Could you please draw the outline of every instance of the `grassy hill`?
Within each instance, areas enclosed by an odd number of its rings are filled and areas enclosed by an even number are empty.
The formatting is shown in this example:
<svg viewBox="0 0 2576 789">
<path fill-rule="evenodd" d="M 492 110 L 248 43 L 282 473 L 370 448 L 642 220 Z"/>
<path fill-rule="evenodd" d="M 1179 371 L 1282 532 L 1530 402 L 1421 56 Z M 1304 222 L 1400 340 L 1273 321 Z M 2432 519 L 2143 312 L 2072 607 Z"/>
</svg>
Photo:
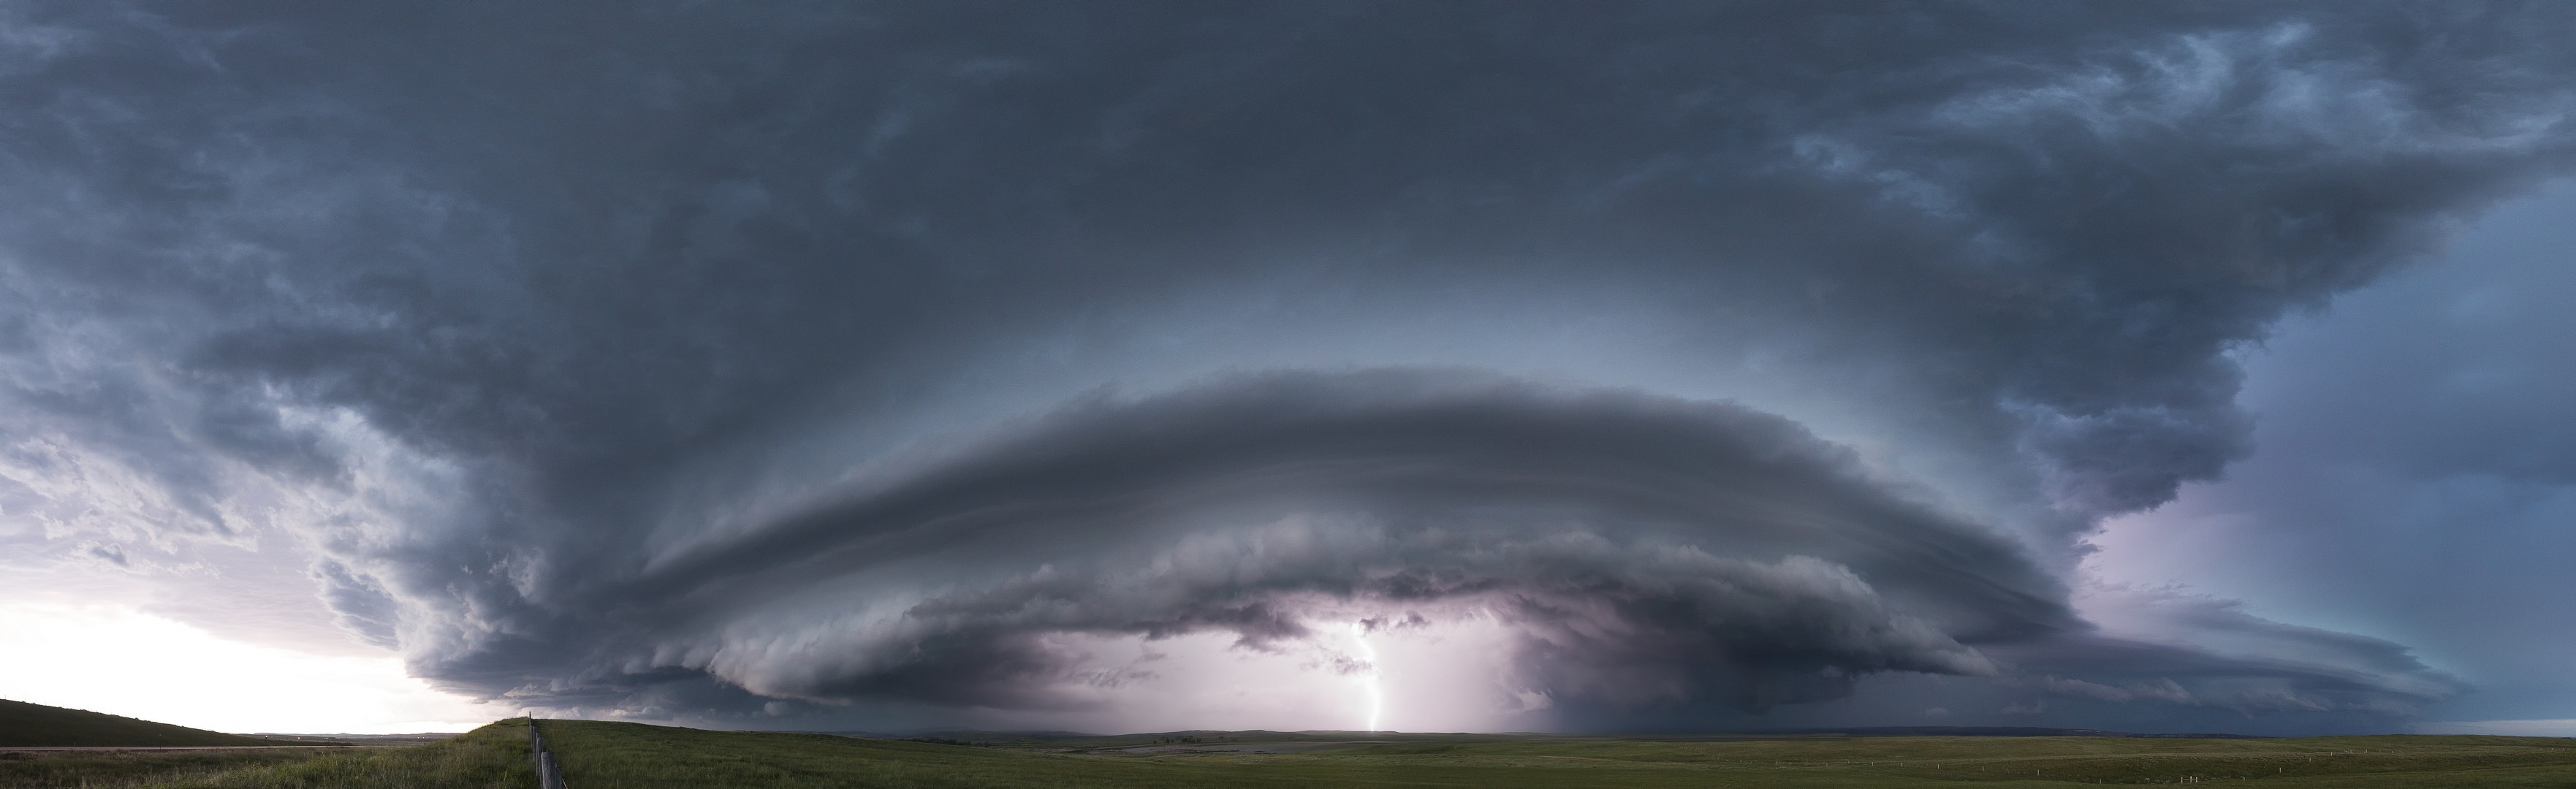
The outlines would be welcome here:
<svg viewBox="0 0 2576 789">
<path fill-rule="evenodd" d="M 0 699 L 0 747 L 97 746 L 254 746 L 288 744 L 280 741 L 202 730 L 114 715 Z"/>
</svg>

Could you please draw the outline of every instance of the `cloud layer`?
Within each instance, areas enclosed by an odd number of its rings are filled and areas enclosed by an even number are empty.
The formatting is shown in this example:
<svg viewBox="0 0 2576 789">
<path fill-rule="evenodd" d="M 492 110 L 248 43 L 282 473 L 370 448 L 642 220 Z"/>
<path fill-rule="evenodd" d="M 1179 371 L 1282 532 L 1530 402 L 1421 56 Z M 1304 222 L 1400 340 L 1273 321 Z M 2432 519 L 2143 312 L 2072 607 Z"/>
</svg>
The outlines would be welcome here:
<svg viewBox="0 0 2576 789">
<path fill-rule="evenodd" d="M 1083 671 L 1050 634 L 1232 633 L 1250 651 L 1302 638 L 1325 616 L 1503 617 L 1522 633 L 1516 681 L 1579 706 L 1755 709 L 1838 696 L 1879 671 L 2004 676 L 2065 698 L 2229 706 L 2219 678 L 2318 700 L 2313 655 L 2269 663 L 2091 634 L 2064 591 L 2080 537 L 2102 517 L 2154 506 L 2248 451 L 2233 351 L 2276 319 L 2423 256 L 2452 224 L 2566 166 L 2570 15 L 2554 6 L 2390 4 L 2043 7 L 1712 4 L 845 5 L 616 4 L 498 9 L 62 3 L 12 6 L 0 38 L 1 180 L 14 208 L 0 219 L 0 499 L 11 542 L 131 564 L 193 544 L 295 534 L 340 621 L 450 688 L 595 709 L 643 708 L 687 686 L 691 705 L 757 706 L 762 697 L 1008 708 L 1068 704 L 1055 689 Z M 2386 710 L 2449 692 L 2402 652 L 2369 659 L 2330 709 Z"/>
<path fill-rule="evenodd" d="M 631 616 L 573 640 L 583 644 L 662 629 L 646 667 L 700 669 L 763 694 L 801 697 L 916 696 L 929 701 L 1042 705 L 1049 685 L 1078 677 L 1077 662 L 1044 655 L 1035 638 L 1068 633 L 1167 636 L 1217 630 L 1254 649 L 1309 636 L 1319 624 L 1495 616 L 1527 631 L 1529 668 L 1542 690 L 1633 705 L 1724 698 L 1759 705 L 1837 695 L 1778 683 L 1895 670 L 1990 674 L 1992 666 L 1956 638 L 1996 640 L 2072 625 L 2058 586 L 2005 539 L 1889 490 L 1842 452 L 1783 420 L 1729 406 L 1619 393 L 1562 393 L 1479 375 L 1384 371 L 1348 375 L 1276 374 L 1238 378 L 1175 395 L 1077 406 L 950 458 L 852 485 L 866 492 L 736 541 L 652 558 L 637 576 L 596 591 Z"/>
</svg>

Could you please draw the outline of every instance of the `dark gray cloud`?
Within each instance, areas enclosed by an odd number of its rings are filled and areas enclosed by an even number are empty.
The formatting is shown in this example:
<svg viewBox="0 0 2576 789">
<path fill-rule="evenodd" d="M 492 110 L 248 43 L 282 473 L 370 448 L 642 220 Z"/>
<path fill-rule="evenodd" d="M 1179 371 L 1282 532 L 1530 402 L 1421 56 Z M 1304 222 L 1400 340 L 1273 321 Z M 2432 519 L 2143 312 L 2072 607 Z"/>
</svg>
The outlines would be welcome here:
<svg viewBox="0 0 2576 789">
<path fill-rule="evenodd" d="M 1351 621 L 1445 622 L 1488 616 L 1519 631 L 1516 681 L 1550 698 L 1560 714 L 1612 726 L 1620 713 L 1696 706 L 1745 711 L 1846 696 L 1860 677 L 1894 671 L 1980 676 L 2003 673 L 1982 649 L 2001 651 L 2017 679 L 2003 687 L 2096 700 L 2146 699 L 2242 711 L 2397 713 L 2458 689 L 2389 642 L 2261 621 L 2218 603 L 2140 596 L 2154 632 L 2186 634 L 2199 643 L 2160 643 L 2098 633 L 2074 616 L 2057 581 L 2009 540 L 1922 499 L 1930 492 L 1868 472 L 1854 456 L 1785 420 L 1734 406 L 1612 391 L 1567 391 L 1457 371 L 1249 375 L 1144 400 L 1095 397 L 1001 436 L 873 472 L 847 485 L 864 493 L 737 540 L 645 558 L 634 573 L 592 572 L 509 647 L 457 651 L 460 664 L 427 667 L 432 676 L 502 679 L 478 691 L 577 700 L 704 673 L 762 696 L 830 701 L 877 698 L 1022 710 L 1076 705 L 1099 679 L 1093 653 L 1048 640 L 1065 633 L 1163 638 L 1212 631 L 1258 651 Z M 587 664 L 591 676 L 567 683 L 564 666 Z"/>
<path fill-rule="evenodd" d="M 1319 609 L 1454 617 L 1471 608 L 1528 628 L 1530 671 L 1544 689 L 1631 706 L 1722 696 L 1758 705 L 1833 695 L 1756 680 L 1897 670 L 1979 673 L 1991 668 L 1962 641 L 1996 641 L 2076 626 L 2056 582 L 2004 539 L 1870 478 L 1851 456 L 1784 420 L 1730 406 L 1620 393 L 1555 391 L 1486 376 L 1384 371 L 1352 375 L 1262 374 L 1156 399 L 1078 405 L 951 459 L 853 484 L 868 493 L 727 544 L 649 558 L 638 575 L 582 593 L 564 609 L 585 616 L 616 612 L 597 632 L 566 621 L 576 645 L 649 638 L 625 663 L 704 670 L 764 694 L 812 697 L 906 696 L 1003 706 L 1037 704 L 1079 666 L 1044 654 L 1033 638 L 1050 633 L 1117 633 L 1157 638 L 1199 631 L 1227 632 L 1248 648 L 1307 636 Z M 848 600 L 894 597 L 918 588 L 917 601 L 851 623 Z M 762 651 L 770 639 L 809 644 L 786 656 Z M 829 613 L 827 625 L 793 621 L 812 609 Z M 791 621 L 744 625 L 781 612 Z"/>
<path fill-rule="evenodd" d="M 2074 630 L 2056 577 L 2095 518 L 2155 505 L 2248 451 L 2232 350 L 2277 318 L 2420 257 L 2455 221 L 2564 167 L 2570 15 L 2551 5 L 2330 4 L 2091 6 L 1780 4 L 779 5 L 613 4 L 507 8 L 68 3 L 13 6 L 0 45 L 0 177 L 17 207 L 0 219 L 5 510 L 133 544 L 291 527 L 325 557 L 314 572 L 351 627 L 401 643 L 418 671 L 457 688 L 605 700 L 697 674 L 802 695 L 1005 700 L 1058 665 L 1019 633 L 1227 628 L 1257 644 L 1298 627 L 1255 605 L 1278 595 L 1389 599 L 1407 567 L 1528 595 L 1521 618 L 1549 666 L 1658 666 L 1700 696 L 1759 706 L 1841 692 L 1779 671 L 1965 671 L 1975 645 Z M 1779 419 L 1645 395 L 1489 394 L 1486 409 L 1444 410 L 1356 378 L 1265 377 L 1186 394 L 1056 410 L 1042 426 L 995 427 L 1121 380 L 1158 392 L 1237 367 L 1456 363 L 1621 385 L 1681 375 L 1849 442 L 1902 447 L 1870 481 Z M 1318 556 L 1385 555 L 1385 565 L 1259 576 L 1228 609 L 1115 605 L 1113 545 L 1302 513 L 1365 515 L 1375 529 Z M 745 611 L 811 611 L 800 584 L 955 623 L 930 670 L 803 663 L 729 673 L 686 641 Z M 1777 610 L 1811 610 L 1868 634 L 1841 641 L 1767 625 Z M 1549 636 L 1549 616 L 1578 611 L 1627 630 Z M 1032 601 L 1061 599 L 1100 609 L 1012 625 Z M 1605 542 L 1578 551 L 1548 541 L 1575 522 Z M 1470 512 L 1491 534 L 1433 550 Z M 1578 338 L 1539 359 L 1515 343 L 1536 335 Z M 961 436 L 1000 442 L 945 455 L 924 447 Z M 1751 446 L 1791 447 L 1801 460 L 1747 461 Z M 1082 556 L 1048 582 L 1007 581 Z M 1677 662 L 1722 641 L 1736 658 Z"/>
<path fill-rule="evenodd" d="M 2452 698 L 2464 689 L 2457 679 L 2427 666 L 2402 645 L 2370 637 L 2280 623 L 2249 614 L 2236 602 L 2158 590 L 2096 589 L 2086 612 L 2108 624 L 2109 632 L 2078 633 L 1998 648 L 1997 659 L 2030 668 L 2012 683 L 2037 698 L 2122 703 L 2143 700 L 2220 709 L 2246 716 L 2284 712 L 2356 712 L 2403 716 L 2424 704 Z"/>
</svg>

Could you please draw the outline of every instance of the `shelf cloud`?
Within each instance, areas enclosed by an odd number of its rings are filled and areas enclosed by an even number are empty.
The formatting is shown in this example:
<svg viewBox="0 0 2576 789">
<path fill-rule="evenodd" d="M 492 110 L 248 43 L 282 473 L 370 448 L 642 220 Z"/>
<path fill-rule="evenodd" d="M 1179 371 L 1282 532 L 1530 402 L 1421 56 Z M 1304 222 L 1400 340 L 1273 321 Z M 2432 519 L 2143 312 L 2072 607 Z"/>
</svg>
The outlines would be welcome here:
<svg viewBox="0 0 2576 789">
<path fill-rule="evenodd" d="M 26 3 L 0 14 L 0 454 L 0 541 L 39 561 L 175 567 L 198 545 L 262 546 L 309 577 L 340 625 L 446 689 L 538 707 L 668 717 L 806 713 L 870 722 L 1081 709 L 1122 688 L 1096 643 L 1218 636 L 1248 655 L 1312 649 L 1350 628 L 1392 636 L 1475 622 L 1511 633 L 1497 695 L 1544 699 L 1555 726 L 1729 725 L 1917 676 L 1977 689 L 1948 710 L 2153 708 L 2374 726 L 2466 688 L 2393 642 L 2268 620 L 2218 601 L 2091 591 L 2078 565 L 2102 519 L 2152 509 L 2253 450 L 2239 359 L 2279 319 L 2426 258 L 2465 218 L 2566 172 L 2576 16 L 2555 5 L 2387 4 L 1394 4 L 636 3 L 386 9 L 261 3 Z"/>
</svg>

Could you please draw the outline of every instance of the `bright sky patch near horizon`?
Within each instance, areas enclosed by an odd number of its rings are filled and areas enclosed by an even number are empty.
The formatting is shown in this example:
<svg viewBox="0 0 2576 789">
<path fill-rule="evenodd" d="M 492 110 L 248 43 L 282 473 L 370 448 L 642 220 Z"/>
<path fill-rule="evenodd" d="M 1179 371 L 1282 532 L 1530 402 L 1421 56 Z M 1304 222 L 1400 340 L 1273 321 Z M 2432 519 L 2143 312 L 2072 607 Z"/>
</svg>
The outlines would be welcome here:
<svg viewBox="0 0 2576 789">
<path fill-rule="evenodd" d="M 404 672 L 399 656 L 387 650 L 378 657 L 324 656 L 222 639 L 181 622 L 120 607 L 0 603 L 0 698 L 93 711 L 210 730 L 236 733 L 381 734 L 465 731 L 511 713 L 434 690 Z"/>
</svg>

